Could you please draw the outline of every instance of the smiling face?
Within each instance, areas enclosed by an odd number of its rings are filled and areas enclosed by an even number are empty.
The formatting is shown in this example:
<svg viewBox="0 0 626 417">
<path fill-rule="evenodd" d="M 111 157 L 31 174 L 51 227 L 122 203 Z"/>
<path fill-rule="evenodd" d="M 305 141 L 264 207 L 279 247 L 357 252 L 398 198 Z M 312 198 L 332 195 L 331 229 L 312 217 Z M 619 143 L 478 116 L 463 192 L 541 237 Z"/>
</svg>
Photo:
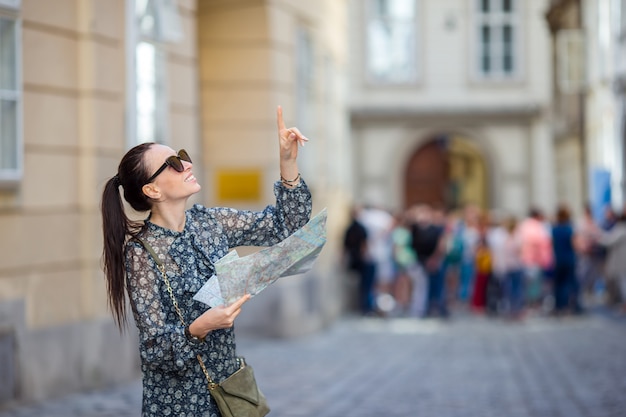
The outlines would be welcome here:
<svg viewBox="0 0 626 417">
<path fill-rule="evenodd" d="M 143 190 L 146 195 L 156 201 L 165 201 L 170 200 L 185 199 L 200 191 L 201 187 L 198 183 L 192 171 L 193 163 L 181 160 L 184 169 L 181 173 L 168 165 L 151 183 L 144 185 Z M 173 149 L 167 146 L 159 144 L 154 144 L 144 155 L 146 165 L 150 174 L 151 175 L 157 171 L 168 157 L 173 156 L 177 154 Z"/>
</svg>

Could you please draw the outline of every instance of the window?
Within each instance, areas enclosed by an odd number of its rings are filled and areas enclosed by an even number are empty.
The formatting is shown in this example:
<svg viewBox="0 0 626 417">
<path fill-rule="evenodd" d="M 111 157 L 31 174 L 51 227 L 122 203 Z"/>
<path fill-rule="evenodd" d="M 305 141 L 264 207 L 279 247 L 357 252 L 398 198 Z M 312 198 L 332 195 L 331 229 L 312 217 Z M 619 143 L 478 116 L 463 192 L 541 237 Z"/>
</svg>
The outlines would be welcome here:
<svg viewBox="0 0 626 417">
<path fill-rule="evenodd" d="M 22 174 L 21 108 L 22 93 L 20 66 L 20 22 L 17 14 L 18 0 L 1 0 L 0 5 L 0 182 L 9 182 L 19 180 Z"/>
<path fill-rule="evenodd" d="M 366 40 L 367 38 L 366 64 L 369 80 L 375 83 L 392 84 L 403 84 L 412 83 L 417 80 L 417 22 L 416 17 L 417 13 L 415 0 L 368 0 L 367 7 Z"/>
<path fill-rule="evenodd" d="M 315 124 L 315 60 L 313 40 L 308 30 L 302 27 L 297 30 L 296 45 L 296 123 L 301 131 L 310 136 L 314 135 L 313 131 Z M 313 163 L 315 157 L 312 152 L 304 152 L 299 155 L 299 164 L 302 175 L 307 178 L 312 178 L 314 170 Z"/>
<path fill-rule="evenodd" d="M 183 39 L 180 18 L 175 0 L 130 0 L 133 18 L 129 32 L 134 34 L 132 44 L 133 52 L 132 66 L 129 70 L 129 76 L 131 80 L 131 91 L 134 91 L 129 98 L 129 106 L 132 113 L 129 119 L 129 134 L 132 144 L 152 141 L 162 143 L 167 142 L 167 109 L 168 105 L 166 87 L 166 57 L 164 45 L 168 42 L 179 42 Z"/>
<path fill-rule="evenodd" d="M 147 41 L 141 41 L 137 44 L 135 54 L 136 62 L 136 138 L 138 143 L 153 141 L 161 143 L 165 142 L 165 119 L 166 113 L 165 80 L 163 52 L 159 46 Z"/>
<path fill-rule="evenodd" d="M 476 63 L 475 67 L 477 78 L 484 80 L 496 80 L 516 78 L 520 75 L 521 70 L 520 59 L 521 50 L 520 43 L 521 39 L 519 19 L 518 0 L 475 0 L 476 9 Z"/>
</svg>

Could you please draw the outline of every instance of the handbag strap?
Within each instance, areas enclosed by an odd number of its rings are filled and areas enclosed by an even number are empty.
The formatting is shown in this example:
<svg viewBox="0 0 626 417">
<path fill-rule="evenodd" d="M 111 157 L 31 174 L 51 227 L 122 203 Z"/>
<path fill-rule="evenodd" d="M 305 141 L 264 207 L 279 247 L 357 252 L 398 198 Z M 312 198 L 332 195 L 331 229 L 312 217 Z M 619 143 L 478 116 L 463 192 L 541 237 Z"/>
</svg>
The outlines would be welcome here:
<svg viewBox="0 0 626 417">
<path fill-rule="evenodd" d="M 162 275 L 166 285 L 168 293 L 173 304 L 176 312 L 178 316 L 183 327 L 186 327 L 186 323 L 184 319 L 174 294 L 165 270 L 165 266 L 164 262 L 160 259 L 152 247 L 145 241 L 139 238 L 137 238 L 149 252 L 156 264 L 158 268 Z"/>
<path fill-rule="evenodd" d="M 164 281 L 166 285 L 168 293 L 183 327 L 187 326 L 174 294 L 165 270 L 165 264 L 158 256 L 152 247 L 144 240 L 135 236 L 135 237 L 146 249 L 152 257 L 162 275 Z M 212 379 L 200 355 L 198 353 L 196 357 L 207 380 L 208 384 L 209 390 L 215 389 L 218 385 Z"/>
</svg>

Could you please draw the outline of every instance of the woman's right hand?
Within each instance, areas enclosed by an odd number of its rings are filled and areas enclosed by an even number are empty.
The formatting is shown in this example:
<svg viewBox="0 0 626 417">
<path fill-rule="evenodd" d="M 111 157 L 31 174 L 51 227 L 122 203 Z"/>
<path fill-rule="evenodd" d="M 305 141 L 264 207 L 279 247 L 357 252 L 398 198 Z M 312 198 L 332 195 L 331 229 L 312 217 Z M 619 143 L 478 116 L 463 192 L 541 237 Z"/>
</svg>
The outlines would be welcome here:
<svg viewBox="0 0 626 417">
<path fill-rule="evenodd" d="M 228 306 L 220 306 L 214 307 L 208 310 L 200 316 L 189 325 L 189 330 L 192 335 L 197 337 L 204 338 L 210 331 L 220 329 L 229 328 L 233 326 L 235 318 L 240 314 L 242 305 L 250 299 L 252 295 L 246 294 Z"/>
<path fill-rule="evenodd" d="M 297 127 L 286 128 L 283 118 L 282 106 L 277 106 L 277 123 L 279 140 L 280 158 L 281 163 L 284 162 L 291 162 L 297 160 L 298 149 L 298 145 L 303 146 L 309 139 L 302 134 Z M 288 174 L 287 172 L 282 174 Z"/>
</svg>

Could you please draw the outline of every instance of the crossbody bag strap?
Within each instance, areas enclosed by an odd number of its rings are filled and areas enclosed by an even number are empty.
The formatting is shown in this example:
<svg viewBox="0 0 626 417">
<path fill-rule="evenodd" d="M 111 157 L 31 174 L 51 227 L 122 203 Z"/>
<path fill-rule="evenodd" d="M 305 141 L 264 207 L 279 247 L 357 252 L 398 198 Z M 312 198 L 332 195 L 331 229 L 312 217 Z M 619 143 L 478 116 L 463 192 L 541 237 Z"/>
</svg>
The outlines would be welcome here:
<svg viewBox="0 0 626 417">
<path fill-rule="evenodd" d="M 160 259 L 150 244 L 141 238 L 135 237 L 146 249 L 149 252 L 161 273 L 166 285 L 168 293 L 183 327 L 187 326 L 174 294 L 165 270 L 164 262 Z M 210 391 L 211 390 L 218 386 L 212 379 L 200 355 L 198 353 L 196 357 L 207 380 Z"/>
<path fill-rule="evenodd" d="M 175 308 L 177 314 L 183 327 L 186 327 L 186 323 L 184 319 L 174 294 L 165 270 L 165 266 L 164 262 L 160 259 L 152 247 L 147 242 L 140 238 L 136 238 L 146 249 L 152 257 L 162 275 L 166 285 L 168 293 L 173 304 Z"/>
</svg>

